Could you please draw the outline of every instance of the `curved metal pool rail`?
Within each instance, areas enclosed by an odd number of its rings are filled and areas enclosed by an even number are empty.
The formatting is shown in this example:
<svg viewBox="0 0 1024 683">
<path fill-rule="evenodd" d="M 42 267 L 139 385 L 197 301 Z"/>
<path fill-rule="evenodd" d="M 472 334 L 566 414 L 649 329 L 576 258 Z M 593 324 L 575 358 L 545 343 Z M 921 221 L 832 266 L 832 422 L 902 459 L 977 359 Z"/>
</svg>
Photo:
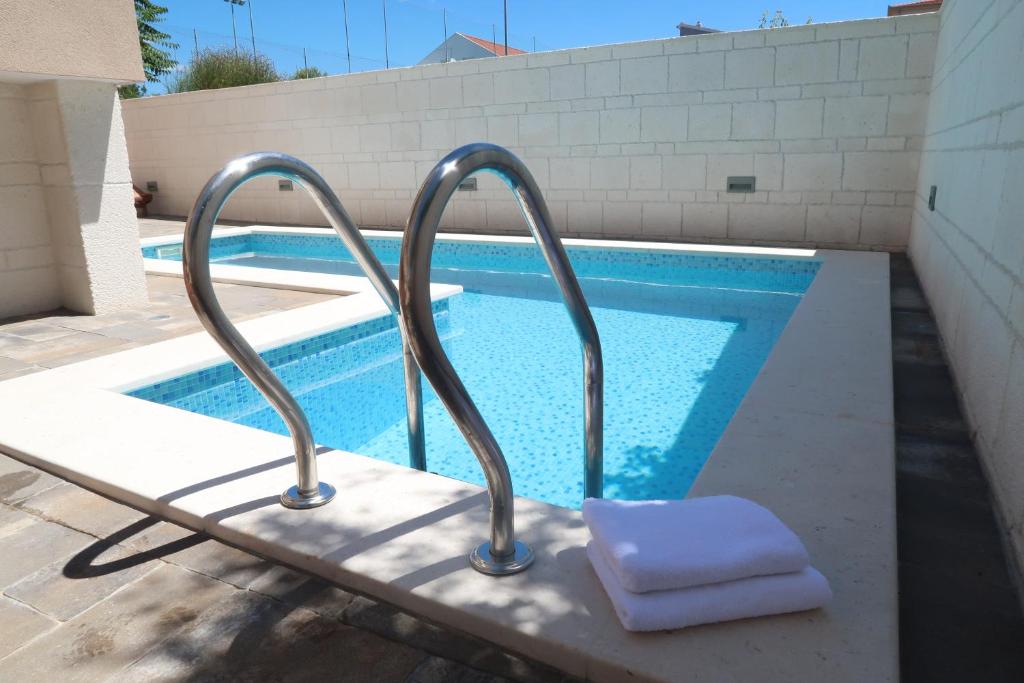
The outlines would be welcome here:
<svg viewBox="0 0 1024 683">
<path fill-rule="evenodd" d="M 415 200 L 402 243 L 399 284 L 401 311 L 412 350 L 420 367 L 475 454 L 484 471 L 491 503 L 491 537 L 470 554 L 473 567 L 487 574 L 509 574 L 524 570 L 534 559 L 529 546 L 514 539 L 514 505 L 511 478 L 504 455 L 442 347 L 433 318 L 429 293 L 432 252 L 441 217 L 454 191 L 465 178 L 479 171 L 489 171 L 501 177 L 514 193 L 528 225 L 559 288 L 583 348 L 585 392 L 584 486 L 587 497 L 602 497 L 603 482 L 603 363 L 599 336 L 591 314 L 564 248 L 551 226 L 550 212 L 534 179 L 522 161 L 503 147 L 479 142 L 456 149 L 434 167 L 422 185 Z"/>
<path fill-rule="evenodd" d="M 318 480 L 314 439 L 305 414 L 291 393 L 230 321 L 219 304 L 213 288 L 210 272 L 209 254 L 212 229 L 223 206 L 234 191 L 253 178 L 270 175 L 289 179 L 305 188 L 325 215 L 375 289 L 395 315 L 400 313 L 397 289 L 335 194 L 317 172 L 299 159 L 281 153 L 259 152 L 234 159 L 210 179 L 199 195 L 186 223 L 182 254 L 185 285 L 192 304 L 205 328 L 280 415 L 289 429 L 295 449 L 298 484 L 281 494 L 281 504 L 294 508 L 311 508 L 330 502 L 335 493 L 333 487 Z M 424 471 L 426 466 L 420 374 L 409 348 L 401 316 L 398 320 L 402 339 L 410 456 L 411 466 Z"/>
</svg>

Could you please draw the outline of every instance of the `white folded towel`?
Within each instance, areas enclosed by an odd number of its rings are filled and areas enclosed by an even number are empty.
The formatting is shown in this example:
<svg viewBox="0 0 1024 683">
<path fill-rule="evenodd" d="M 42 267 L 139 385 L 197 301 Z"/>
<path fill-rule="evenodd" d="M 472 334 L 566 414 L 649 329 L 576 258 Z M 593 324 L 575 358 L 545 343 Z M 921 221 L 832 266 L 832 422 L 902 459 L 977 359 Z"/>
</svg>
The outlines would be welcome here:
<svg viewBox="0 0 1024 683">
<path fill-rule="evenodd" d="M 593 541 L 587 545 L 587 554 L 624 627 L 630 631 L 668 630 L 709 623 L 807 610 L 822 607 L 833 597 L 827 581 L 815 568 L 807 567 L 797 572 L 756 577 L 687 588 L 637 594 L 625 590 Z"/>
<path fill-rule="evenodd" d="M 684 588 L 765 575 L 798 572 L 809 565 L 808 553 L 799 538 L 770 511 L 751 501 L 733 496 L 709 497 L 667 501 L 621 501 L 594 499 L 583 500 L 582 512 L 597 547 L 625 589 L 633 593 Z"/>
</svg>

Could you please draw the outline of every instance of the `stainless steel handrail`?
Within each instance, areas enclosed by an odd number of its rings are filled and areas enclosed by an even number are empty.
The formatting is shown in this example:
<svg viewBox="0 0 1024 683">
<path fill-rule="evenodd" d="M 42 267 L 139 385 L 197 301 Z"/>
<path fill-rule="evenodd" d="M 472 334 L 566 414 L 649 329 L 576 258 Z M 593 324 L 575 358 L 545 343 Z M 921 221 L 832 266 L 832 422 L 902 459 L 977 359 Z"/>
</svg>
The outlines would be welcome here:
<svg viewBox="0 0 1024 683">
<path fill-rule="evenodd" d="M 336 492 L 329 484 L 318 481 L 314 442 L 308 420 L 298 403 L 276 375 L 245 340 L 226 316 L 215 295 L 210 274 L 209 253 L 212 229 L 223 206 L 234 191 L 253 178 L 270 175 L 290 179 L 307 190 L 391 311 L 397 315 L 400 311 L 397 289 L 335 194 L 321 176 L 307 164 L 289 155 L 260 151 L 234 159 L 210 179 L 199 195 L 187 220 L 183 245 L 183 266 L 186 289 L 199 318 L 206 329 L 282 417 L 291 434 L 295 450 L 298 484 L 281 494 L 281 504 L 294 508 L 308 508 L 326 504 Z M 419 371 L 408 345 L 403 322 L 399 315 L 398 321 L 402 337 L 408 432 L 411 466 L 424 471 L 426 466 L 421 385 Z"/>
<path fill-rule="evenodd" d="M 413 206 L 402 244 L 399 285 L 401 309 L 412 351 L 423 372 L 466 439 L 484 470 L 491 502 L 491 538 L 470 554 L 473 567 L 487 574 L 509 574 L 524 570 L 533 562 L 533 553 L 527 544 L 515 540 L 512 482 L 504 455 L 441 346 L 433 318 L 429 293 L 432 250 L 442 214 L 453 192 L 465 178 L 479 171 L 493 172 L 506 182 L 516 197 L 531 232 L 541 250 L 560 291 L 583 347 L 585 388 L 584 489 L 587 497 L 602 497 L 603 464 L 603 363 L 599 337 L 591 313 L 567 256 L 553 228 L 549 211 L 538 187 L 525 165 L 509 151 L 493 144 L 477 143 L 458 148 L 435 165 L 420 189 Z"/>
</svg>

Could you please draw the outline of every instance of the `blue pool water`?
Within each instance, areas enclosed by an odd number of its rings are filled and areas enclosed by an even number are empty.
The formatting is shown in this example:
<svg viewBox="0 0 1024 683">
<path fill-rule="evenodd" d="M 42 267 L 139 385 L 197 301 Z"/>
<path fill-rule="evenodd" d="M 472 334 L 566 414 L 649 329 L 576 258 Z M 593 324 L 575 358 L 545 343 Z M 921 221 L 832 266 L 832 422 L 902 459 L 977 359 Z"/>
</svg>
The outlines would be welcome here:
<svg viewBox="0 0 1024 683">
<path fill-rule="evenodd" d="M 574 248 L 567 251 L 589 301 L 602 341 L 605 363 L 605 492 L 608 497 L 628 499 L 679 498 L 685 495 L 820 266 L 816 261 L 699 256 L 662 252 Z M 434 304 L 435 320 L 449 356 L 502 447 L 510 466 L 515 493 L 563 506 L 578 507 L 582 499 L 583 390 L 581 354 L 577 338 L 536 246 L 437 242 L 432 281 L 464 285 L 464 293 Z M 394 318 L 387 316 L 269 351 L 263 355 L 305 407 L 318 443 L 402 464 L 408 463 L 400 341 Z M 130 392 L 138 397 L 284 434 L 279 418 L 232 364 L 225 364 Z M 217 262 L 310 271 L 359 274 L 337 237 L 258 234 L 213 239 L 211 254 Z M 478 463 L 433 392 L 425 386 L 425 424 L 429 471 L 482 485 L 485 481 Z M 373 239 L 369 243 L 393 275 L 398 264 L 398 239 Z M 172 247 L 146 247 L 147 257 L 178 259 L 181 252 Z"/>
</svg>

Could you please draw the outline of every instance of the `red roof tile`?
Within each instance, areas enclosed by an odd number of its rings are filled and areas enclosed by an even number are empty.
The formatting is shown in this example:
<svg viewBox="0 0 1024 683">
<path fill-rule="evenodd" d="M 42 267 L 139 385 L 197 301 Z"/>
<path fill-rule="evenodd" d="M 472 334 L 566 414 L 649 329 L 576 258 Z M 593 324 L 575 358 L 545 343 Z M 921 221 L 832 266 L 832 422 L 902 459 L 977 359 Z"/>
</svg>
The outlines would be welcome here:
<svg viewBox="0 0 1024 683">
<path fill-rule="evenodd" d="M 468 34 L 461 33 L 458 34 L 482 47 L 497 56 L 503 56 L 505 53 L 504 45 L 494 43 Z M 517 48 L 509 47 L 507 54 L 512 55 L 526 54 L 526 52 Z"/>
</svg>

